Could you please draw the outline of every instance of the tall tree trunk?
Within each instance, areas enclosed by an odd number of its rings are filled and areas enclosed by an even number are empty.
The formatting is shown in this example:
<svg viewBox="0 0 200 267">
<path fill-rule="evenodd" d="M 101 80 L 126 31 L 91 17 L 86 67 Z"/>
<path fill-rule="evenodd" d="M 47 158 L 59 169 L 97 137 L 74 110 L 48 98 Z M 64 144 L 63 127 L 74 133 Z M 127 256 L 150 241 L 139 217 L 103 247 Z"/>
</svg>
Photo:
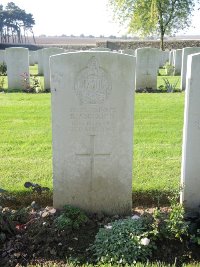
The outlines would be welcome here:
<svg viewBox="0 0 200 267">
<path fill-rule="evenodd" d="M 32 34 L 34 42 L 35 45 L 36 43 L 36 42 L 34 34 L 32 27 L 31 30 L 30 30 Z"/>
<path fill-rule="evenodd" d="M 26 43 L 26 37 L 25 26 L 23 30 L 24 30 L 24 43 Z"/>
<path fill-rule="evenodd" d="M 12 29 L 12 43 L 14 43 L 14 33 Z"/>
<path fill-rule="evenodd" d="M 160 35 L 161 33 L 160 38 L 160 48 L 163 52 L 164 50 L 164 33 L 161 29 Z"/>
</svg>

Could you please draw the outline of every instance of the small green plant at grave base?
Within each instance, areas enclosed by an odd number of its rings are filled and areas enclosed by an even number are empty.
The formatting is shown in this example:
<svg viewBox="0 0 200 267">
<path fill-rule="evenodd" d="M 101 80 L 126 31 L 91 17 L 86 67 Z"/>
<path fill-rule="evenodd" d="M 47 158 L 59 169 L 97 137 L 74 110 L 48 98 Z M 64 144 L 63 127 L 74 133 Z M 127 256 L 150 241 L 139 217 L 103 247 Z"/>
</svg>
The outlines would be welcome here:
<svg viewBox="0 0 200 267">
<path fill-rule="evenodd" d="M 0 64 L 0 91 L 2 92 L 4 88 L 5 82 L 5 77 L 3 76 L 6 76 L 7 72 L 7 67 L 5 63 L 6 62 L 4 62 Z"/>
<path fill-rule="evenodd" d="M 85 224 L 88 220 L 88 218 L 84 212 L 80 209 L 69 205 L 65 205 L 63 208 L 62 214 L 58 217 L 55 220 L 56 227 L 60 230 L 69 230 L 78 229 Z"/>
<path fill-rule="evenodd" d="M 142 218 L 136 219 L 129 218 L 125 219 L 121 219 L 113 222 L 103 228 L 100 229 L 95 238 L 94 244 L 91 246 L 91 250 L 93 250 L 98 262 L 102 263 L 119 264 L 132 264 L 138 261 L 142 262 L 146 262 L 151 257 L 154 246 L 154 242 L 148 238 L 149 225 Z"/>
<path fill-rule="evenodd" d="M 163 80 L 165 84 L 165 90 L 169 93 L 173 93 L 175 91 L 179 91 L 175 89 L 177 88 L 176 87 L 179 82 L 179 80 L 178 80 L 174 83 L 173 84 L 169 82 L 171 81 L 167 80 L 169 79 L 163 78 Z"/>
<path fill-rule="evenodd" d="M 196 244 L 200 246 L 200 212 L 196 211 L 187 211 L 185 215 L 185 219 L 188 224 L 189 229 L 190 241 L 192 244 Z"/>
<path fill-rule="evenodd" d="M 7 74 L 7 66 L 5 62 L 4 62 L 0 64 L 0 76 L 6 76 Z"/>
<path fill-rule="evenodd" d="M 30 86 L 32 90 L 34 93 L 38 93 L 43 91 L 39 80 L 36 76 L 31 76 L 30 79 Z"/>
<path fill-rule="evenodd" d="M 25 72 L 21 75 L 22 79 L 23 92 L 30 93 L 38 93 L 43 91 L 39 80 L 36 76 L 30 76 L 29 78 L 29 74 Z"/>
<path fill-rule="evenodd" d="M 5 83 L 5 78 L 1 76 L 0 79 L 0 91 L 3 91 Z"/>
<path fill-rule="evenodd" d="M 7 238 L 15 234 L 15 226 L 12 220 L 10 210 L 0 208 L 0 244 L 3 244 Z"/>
<path fill-rule="evenodd" d="M 172 76 L 174 72 L 174 66 L 170 64 L 169 63 L 168 61 L 164 66 L 166 75 L 168 76 Z"/>
<path fill-rule="evenodd" d="M 51 190 L 47 187 L 42 187 L 41 185 L 29 182 L 25 182 L 24 187 L 27 188 L 31 188 L 33 192 L 38 192 L 36 193 L 41 194 L 43 192 Z"/>
<path fill-rule="evenodd" d="M 168 239 L 173 240 L 177 239 L 178 240 L 183 241 L 183 238 L 188 236 L 188 228 L 189 230 L 188 223 L 184 220 L 184 216 L 185 212 L 183 207 L 177 200 L 179 194 L 177 190 L 175 193 L 174 193 L 169 197 L 170 205 L 169 213 L 168 214 L 164 213 L 161 212 L 159 208 L 156 208 L 153 214 L 152 233 L 154 235 L 155 239 Z"/>
<path fill-rule="evenodd" d="M 191 238 L 191 242 L 198 244 L 200 247 L 200 229 L 197 229 L 196 232 L 196 234 L 192 235 Z"/>
<path fill-rule="evenodd" d="M 14 201 L 16 200 L 14 196 L 7 191 L 1 188 L 0 189 L 0 206 L 3 206 L 3 203 L 9 201 Z"/>
</svg>

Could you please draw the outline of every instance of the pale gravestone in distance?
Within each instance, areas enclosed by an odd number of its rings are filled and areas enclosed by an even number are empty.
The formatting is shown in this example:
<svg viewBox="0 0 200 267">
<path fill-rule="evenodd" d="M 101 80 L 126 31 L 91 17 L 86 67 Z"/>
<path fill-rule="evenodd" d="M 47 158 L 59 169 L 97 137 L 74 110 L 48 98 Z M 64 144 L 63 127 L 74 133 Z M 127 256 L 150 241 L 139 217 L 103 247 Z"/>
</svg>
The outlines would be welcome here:
<svg viewBox="0 0 200 267">
<path fill-rule="evenodd" d="M 121 53 L 125 54 L 135 56 L 135 50 L 133 49 L 125 49 L 121 51 L 123 52 Z"/>
<path fill-rule="evenodd" d="M 157 89 L 157 74 L 159 67 L 159 58 L 160 52 L 158 49 L 154 48 L 138 48 L 140 49 L 136 49 L 135 53 L 136 57 L 136 89 L 144 89 L 148 88 Z"/>
<path fill-rule="evenodd" d="M 159 58 L 160 58 L 159 61 L 159 67 L 163 67 L 166 63 L 168 60 L 169 62 L 169 51 L 161 51 L 159 50 L 160 55 Z"/>
<path fill-rule="evenodd" d="M 60 54 L 65 52 L 65 50 L 61 48 L 53 47 L 49 47 L 51 48 L 44 48 L 43 51 L 43 62 L 44 78 L 44 88 L 46 89 L 50 89 L 50 74 L 49 59 L 51 55 Z"/>
<path fill-rule="evenodd" d="M 174 59 L 173 60 L 174 54 L 174 50 L 171 50 L 169 53 L 169 64 L 172 65 L 173 65 Z"/>
<path fill-rule="evenodd" d="M 57 208 L 67 204 L 79 207 L 89 212 L 102 212 L 108 214 L 130 214 L 132 205 L 132 186 L 133 112 L 135 58 L 131 56 L 108 52 L 78 52 L 53 56 L 50 58 L 52 101 L 53 154 L 54 206 Z"/>
<path fill-rule="evenodd" d="M 9 48 L 5 48 L 5 55 L 7 67 L 8 85 L 8 89 L 25 89 L 26 85 L 27 87 L 29 83 L 29 52 L 27 48 L 17 47 L 13 47 Z"/>
<path fill-rule="evenodd" d="M 44 75 L 43 59 L 43 50 L 45 49 L 39 49 L 38 51 L 37 49 L 38 59 L 38 74 L 40 75 Z"/>
<path fill-rule="evenodd" d="M 181 201 L 187 209 L 194 209 L 199 210 L 200 200 L 200 90 L 199 86 L 200 82 L 200 53 L 188 56 L 187 71 L 186 91 L 185 100 L 184 128 L 183 135 L 183 141 L 182 164 L 182 169 L 181 182 L 183 187 L 183 191 L 181 197 Z"/>
<path fill-rule="evenodd" d="M 36 61 L 37 52 L 35 51 L 29 51 L 29 65 L 31 66 L 35 65 L 37 60 Z"/>
<path fill-rule="evenodd" d="M 182 49 L 177 49 L 176 51 L 175 49 L 174 56 L 174 75 L 179 75 L 181 74 L 182 60 Z"/>
<path fill-rule="evenodd" d="M 186 86 L 186 79 L 187 65 L 187 61 L 188 55 L 194 54 L 195 53 L 199 53 L 200 51 L 200 47 L 187 47 L 182 49 L 182 59 L 181 76 L 181 89 L 184 90 L 185 90 Z"/>
</svg>

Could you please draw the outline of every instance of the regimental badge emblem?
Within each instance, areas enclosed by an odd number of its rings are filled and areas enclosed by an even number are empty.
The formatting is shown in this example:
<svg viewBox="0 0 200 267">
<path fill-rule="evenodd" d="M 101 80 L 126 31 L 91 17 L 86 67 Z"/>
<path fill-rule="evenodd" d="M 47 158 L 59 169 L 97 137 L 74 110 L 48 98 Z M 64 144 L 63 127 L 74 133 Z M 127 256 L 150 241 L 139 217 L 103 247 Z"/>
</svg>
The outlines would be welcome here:
<svg viewBox="0 0 200 267">
<path fill-rule="evenodd" d="M 77 76 L 77 79 L 74 86 L 75 92 L 80 101 L 81 104 L 101 104 L 105 102 L 111 92 L 112 88 L 111 81 L 108 75 L 104 69 L 100 67 L 97 59 L 93 56 L 89 61 L 86 67 L 79 72 Z"/>
</svg>

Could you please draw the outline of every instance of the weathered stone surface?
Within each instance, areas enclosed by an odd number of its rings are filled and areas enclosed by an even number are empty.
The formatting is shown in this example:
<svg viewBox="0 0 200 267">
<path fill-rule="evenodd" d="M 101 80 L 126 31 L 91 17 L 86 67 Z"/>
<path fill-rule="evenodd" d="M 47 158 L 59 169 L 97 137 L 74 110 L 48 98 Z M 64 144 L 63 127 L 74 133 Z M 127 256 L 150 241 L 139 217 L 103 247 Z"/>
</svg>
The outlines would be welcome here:
<svg viewBox="0 0 200 267">
<path fill-rule="evenodd" d="M 184 90 L 185 90 L 186 86 L 186 79 L 187 65 L 187 61 L 188 55 L 189 55 L 200 52 L 200 47 L 185 47 L 187 48 L 183 48 L 182 55 L 182 59 L 181 76 L 181 89 Z"/>
<path fill-rule="evenodd" d="M 172 65 L 174 64 L 174 51 L 176 50 L 171 50 L 169 53 L 169 64 Z"/>
<path fill-rule="evenodd" d="M 112 50 L 117 50 L 129 48 L 130 49 L 134 49 L 145 47 L 150 47 L 160 49 L 160 41 L 151 40 L 145 41 L 138 40 L 130 41 L 121 41 L 115 40 L 117 41 L 108 41 L 96 42 L 96 45 L 99 47 L 106 47 L 111 49 Z M 165 40 L 164 43 L 164 50 L 181 49 L 185 47 L 200 47 L 200 40 Z"/>
<path fill-rule="evenodd" d="M 185 102 L 184 126 L 183 137 L 182 167 L 181 181 L 183 188 L 181 197 L 181 201 L 187 209 L 194 209 L 198 210 L 200 203 L 200 103 L 200 89 L 199 91 L 200 77 L 199 73 L 200 67 L 200 53 L 197 54 L 189 55 L 187 65 L 187 74 Z"/>
<path fill-rule="evenodd" d="M 130 55 L 135 56 L 135 50 L 131 49 L 124 49 L 126 50 L 122 50 L 123 55 L 124 54 L 126 54 Z"/>
<path fill-rule="evenodd" d="M 160 54 L 159 67 L 163 67 L 168 60 L 169 62 L 169 51 L 160 51 Z"/>
<path fill-rule="evenodd" d="M 35 64 L 36 64 L 37 60 L 37 51 L 29 51 L 29 65 L 32 66 Z"/>
<path fill-rule="evenodd" d="M 43 59 L 43 49 L 39 49 L 38 51 L 37 49 L 38 59 L 38 74 L 40 75 L 44 75 Z"/>
<path fill-rule="evenodd" d="M 155 48 L 138 48 L 140 49 L 136 49 L 135 53 L 136 57 L 136 89 L 140 89 L 149 88 L 156 89 L 157 87 L 157 72 L 159 68 L 159 50 Z"/>
<path fill-rule="evenodd" d="M 182 60 L 182 49 L 176 49 L 178 50 L 174 50 L 174 65 L 173 63 L 174 67 L 174 75 L 179 75 L 181 74 Z"/>
<path fill-rule="evenodd" d="M 61 207 L 65 204 L 68 204 L 79 207 L 90 212 L 104 213 L 109 214 L 130 214 L 132 203 L 132 167 L 133 111 L 134 85 L 135 57 L 117 53 L 105 52 L 87 52 L 69 53 L 50 57 L 52 96 L 52 117 L 53 139 L 53 153 L 54 207 Z"/>
<path fill-rule="evenodd" d="M 60 54 L 65 52 L 65 50 L 61 48 L 52 47 L 50 48 L 44 48 L 43 51 L 43 62 L 44 78 L 44 88 L 46 89 L 50 89 L 50 72 L 49 63 L 49 59 L 51 55 Z"/>
<path fill-rule="evenodd" d="M 10 48 L 6 48 L 5 53 L 7 68 L 8 84 L 8 88 L 12 90 L 13 89 L 25 89 L 24 87 L 29 84 L 29 52 L 27 48 L 18 47 L 16 48 L 12 47 Z"/>
</svg>

